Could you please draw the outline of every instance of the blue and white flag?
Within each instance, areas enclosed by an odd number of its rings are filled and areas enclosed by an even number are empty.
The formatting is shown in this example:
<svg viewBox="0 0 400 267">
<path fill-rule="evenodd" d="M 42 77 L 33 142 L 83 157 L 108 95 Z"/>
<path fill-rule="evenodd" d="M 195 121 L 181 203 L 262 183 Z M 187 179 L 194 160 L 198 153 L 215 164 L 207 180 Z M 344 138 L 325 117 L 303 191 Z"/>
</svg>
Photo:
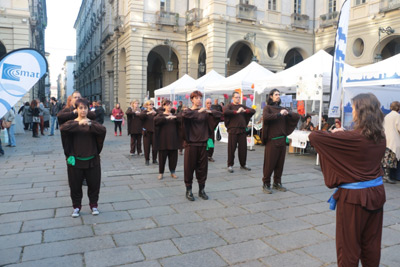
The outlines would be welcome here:
<svg viewBox="0 0 400 267">
<path fill-rule="evenodd" d="M 7 112 L 12 107 L 33 87 L 48 70 L 48 65 L 45 57 L 36 50 L 28 48 L 13 50 L 3 57 L 0 62 L 0 118 L 4 116 Z"/>
<path fill-rule="evenodd" d="M 331 80 L 331 90 L 329 110 L 328 116 L 336 118 L 340 117 L 340 110 L 341 98 L 343 86 L 343 76 L 345 59 L 347 42 L 348 29 L 350 9 L 350 1 L 347 0 L 343 3 L 339 17 L 337 31 L 335 41 L 335 48 L 334 53 Z"/>
</svg>

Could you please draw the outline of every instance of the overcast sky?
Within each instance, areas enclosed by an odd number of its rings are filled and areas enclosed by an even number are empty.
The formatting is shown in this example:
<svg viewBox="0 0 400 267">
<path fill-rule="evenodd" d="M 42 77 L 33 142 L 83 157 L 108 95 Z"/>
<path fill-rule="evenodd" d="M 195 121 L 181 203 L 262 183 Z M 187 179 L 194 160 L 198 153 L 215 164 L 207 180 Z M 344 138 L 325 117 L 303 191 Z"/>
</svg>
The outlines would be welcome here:
<svg viewBox="0 0 400 267">
<path fill-rule="evenodd" d="M 47 0 L 46 2 L 48 23 L 45 32 L 45 51 L 50 53 L 49 61 L 51 86 L 56 86 L 57 78 L 63 66 L 66 56 L 72 56 L 76 54 L 76 35 L 74 27 L 74 24 L 77 17 L 82 0 Z"/>
</svg>

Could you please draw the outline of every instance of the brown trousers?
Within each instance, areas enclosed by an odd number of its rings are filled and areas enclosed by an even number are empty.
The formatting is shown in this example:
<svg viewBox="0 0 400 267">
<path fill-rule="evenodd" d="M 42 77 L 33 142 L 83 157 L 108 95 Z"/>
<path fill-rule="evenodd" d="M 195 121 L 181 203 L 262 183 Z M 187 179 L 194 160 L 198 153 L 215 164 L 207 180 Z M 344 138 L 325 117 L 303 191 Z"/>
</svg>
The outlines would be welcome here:
<svg viewBox="0 0 400 267">
<path fill-rule="evenodd" d="M 82 186 L 82 182 L 85 177 L 86 179 L 88 188 L 87 195 L 88 193 L 89 203 L 91 208 L 96 207 L 98 202 L 100 189 L 101 177 L 101 168 L 100 164 L 91 168 L 84 169 L 76 168 L 69 165 L 67 165 L 68 180 L 70 189 L 70 195 L 72 200 L 73 208 L 81 208 L 82 199 L 83 197 Z"/>
<path fill-rule="evenodd" d="M 153 137 L 154 133 L 152 132 L 147 132 L 143 137 L 143 143 L 145 158 L 146 162 L 150 160 L 150 146 L 152 147 L 152 158 L 154 162 L 157 158 L 157 151 L 153 149 L 154 148 L 153 143 L 154 145 Z"/>
<path fill-rule="evenodd" d="M 237 147 L 238 147 L 238 154 L 239 162 L 241 166 L 245 166 L 246 165 L 247 155 L 247 146 L 246 133 L 234 134 L 230 134 L 229 132 L 228 137 L 228 159 L 227 163 L 228 167 L 234 165 L 235 152 Z"/>
<path fill-rule="evenodd" d="M 383 220 L 383 209 L 376 211 L 369 211 L 356 204 L 351 204 L 339 199 L 337 204 L 336 225 L 336 239 L 337 261 L 339 267 L 346 266 L 359 266 L 359 259 L 363 267 L 370 266 L 379 266 L 381 250 L 381 244 Z"/>
<path fill-rule="evenodd" d="M 206 146 L 194 146 L 188 145 L 185 147 L 184 162 L 184 181 L 186 186 L 191 186 L 193 182 L 193 174 L 195 171 L 197 180 L 199 185 L 204 185 L 206 182 L 208 170 L 208 158 L 207 153 Z"/>
<path fill-rule="evenodd" d="M 286 147 L 285 138 L 274 140 L 270 140 L 266 143 L 265 147 L 264 156 L 263 173 L 263 177 L 262 181 L 269 186 L 271 185 L 271 176 L 274 172 L 274 183 L 281 184 L 281 180 L 285 159 L 286 151 Z"/>
<path fill-rule="evenodd" d="M 136 149 L 138 154 L 142 153 L 141 143 L 142 135 L 143 134 L 131 134 L 130 151 L 130 153 L 135 153 Z"/>
<path fill-rule="evenodd" d="M 168 158 L 169 165 L 169 169 L 171 173 L 174 173 L 176 169 L 178 158 L 178 151 L 176 150 L 160 150 L 158 151 L 159 165 L 159 173 L 163 174 L 165 169 L 165 166 L 167 158 Z"/>
</svg>

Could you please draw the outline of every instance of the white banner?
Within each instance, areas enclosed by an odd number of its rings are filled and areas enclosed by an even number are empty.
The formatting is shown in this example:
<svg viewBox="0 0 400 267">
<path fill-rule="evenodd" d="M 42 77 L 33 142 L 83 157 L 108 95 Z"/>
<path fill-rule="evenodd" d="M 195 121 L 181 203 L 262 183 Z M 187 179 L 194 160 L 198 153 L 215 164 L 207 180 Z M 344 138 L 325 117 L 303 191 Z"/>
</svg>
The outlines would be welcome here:
<svg viewBox="0 0 400 267">
<path fill-rule="evenodd" d="M 321 100 L 321 95 L 323 94 L 322 81 L 322 75 L 316 74 L 305 74 L 299 77 L 299 81 L 297 82 L 296 95 L 296 100 Z"/>
<path fill-rule="evenodd" d="M 25 49 L 20 49 L 12 51 L 3 57 L 0 62 L 0 118 L 4 116 L 7 112 L 12 107 L 32 88 L 47 71 L 48 65 L 44 56 L 34 49 L 27 48 Z"/>
<path fill-rule="evenodd" d="M 341 99 L 343 84 L 343 78 L 345 58 L 346 53 L 347 39 L 349 19 L 350 9 L 350 1 L 347 0 L 343 3 L 339 17 L 338 24 L 338 28 L 336 33 L 335 44 L 335 48 L 333 60 L 331 82 L 331 96 L 328 116 L 337 118 L 340 117 L 340 107 Z"/>
</svg>

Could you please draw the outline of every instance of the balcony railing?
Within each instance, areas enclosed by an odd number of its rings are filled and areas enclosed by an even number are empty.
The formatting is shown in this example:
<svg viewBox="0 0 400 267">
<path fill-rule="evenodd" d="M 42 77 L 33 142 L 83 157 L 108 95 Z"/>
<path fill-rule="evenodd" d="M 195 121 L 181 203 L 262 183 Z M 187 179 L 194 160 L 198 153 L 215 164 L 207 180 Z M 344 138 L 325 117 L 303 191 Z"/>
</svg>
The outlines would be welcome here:
<svg viewBox="0 0 400 267">
<path fill-rule="evenodd" d="M 104 42 L 108 37 L 113 36 L 114 32 L 114 30 L 115 26 L 112 24 L 108 24 L 104 29 L 101 36 L 101 41 Z"/>
<path fill-rule="evenodd" d="M 291 16 L 291 26 L 295 28 L 297 28 L 308 29 L 309 25 L 309 16 L 307 15 L 300 14 L 296 13 L 292 13 Z"/>
<path fill-rule="evenodd" d="M 320 27 L 324 28 L 337 25 L 338 22 L 338 18 L 339 12 L 335 11 L 333 12 L 332 12 L 320 15 Z"/>
<path fill-rule="evenodd" d="M 256 21 L 257 19 L 257 7 L 253 5 L 243 4 L 240 4 L 236 5 L 236 18 L 239 19 L 252 21 Z"/>
<path fill-rule="evenodd" d="M 393 10 L 399 9 L 400 7 L 400 0 L 381 0 L 380 3 L 380 12 L 387 12 Z"/>
<path fill-rule="evenodd" d="M 202 18 L 202 16 L 203 10 L 199 8 L 194 8 L 186 12 L 186 25 L 191 25 L 195 23 L 195 22 L 199 22 Z"/>
<path fill-rule="evenodd" d="M 177 13 L 162 11 L 157 11 L 156 16 L 157 14 L 157 22 L 155 22 L 159 25 L 165 25 L 174 26 L 178 26 L 179 16 L 179 14 Z"/>
</svg>

